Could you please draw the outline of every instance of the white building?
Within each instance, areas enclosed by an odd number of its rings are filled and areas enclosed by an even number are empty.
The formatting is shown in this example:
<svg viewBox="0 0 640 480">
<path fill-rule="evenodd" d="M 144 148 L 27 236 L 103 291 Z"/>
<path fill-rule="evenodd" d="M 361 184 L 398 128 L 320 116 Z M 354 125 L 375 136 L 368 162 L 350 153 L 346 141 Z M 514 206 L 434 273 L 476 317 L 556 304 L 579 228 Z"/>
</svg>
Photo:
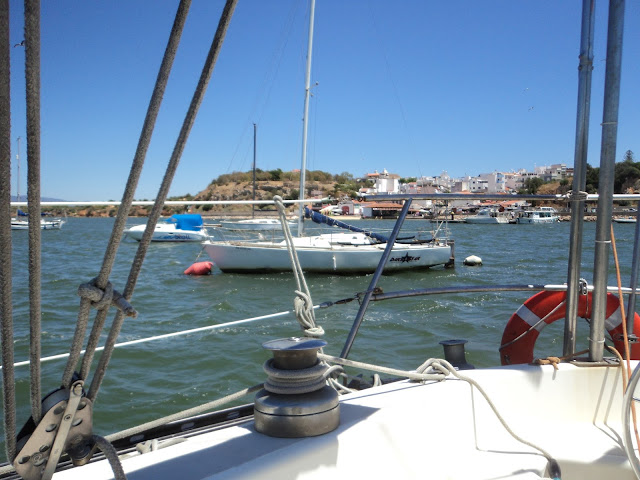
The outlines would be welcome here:
<svg viewBox="0 0 640 480">
<path fill-rule="evenodd" d="M 488 193 L 488 181 L 479 177 L 471 177 L 469 183 L 469 191 L 473 193 L 483 192 L 484 193 Z"/>
<path fill-rule="evenodd" d="M 479 178 L 486 181 L 487 189 L 486 188 L 487 193 L 500 193 L 506 191 L 505 178 L 504 174 L 501 172 L 497 172 L 493 171 L 495 172 L 480 174 Z"/>
<path fill-rule="evenodd" d="M 451 178 L 446 171 L 443 171 L 440 176 L 434 177 L 433 185 L 438 188 L 442 191 L 446 191 L 450 192 L 455 184 L 455 179 Z"/>
<path fill-rule="evenodd" d="M 382 173 L 380 173 L 376 170 L 372 173 L 367 173 L 367 178 L 375 182 L 374 188 L 377 194 L 391 194 L 399 192 L 399 182 L 400 176 L 396 174 L 391 174 L 384 168 Z"/>
</svg>

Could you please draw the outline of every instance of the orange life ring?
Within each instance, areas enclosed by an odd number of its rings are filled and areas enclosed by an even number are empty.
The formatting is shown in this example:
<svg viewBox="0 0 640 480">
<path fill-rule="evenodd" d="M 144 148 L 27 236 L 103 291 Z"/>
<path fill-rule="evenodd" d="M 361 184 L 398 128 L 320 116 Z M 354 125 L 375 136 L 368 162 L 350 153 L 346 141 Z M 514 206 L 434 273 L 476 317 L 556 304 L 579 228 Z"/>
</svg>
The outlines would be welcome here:
<svg viewBox="0 0 640 480">
<path fill-rule="evenodd" d="M 534 295 L 524 302 L 510 318 L 504 330 L 499 351 L 502 365 L 529 363 L 533 362 L 533 355 L 535 343 L 540 332 L 545 326 L 565 317 L 566 311 L 566 292 L 554 291 L 544 291 Z M 624 357 L 624 342 L 622 338 L 622 319 L 618 297 L 608 292 L 605 317 L 605 325 L 614 342 L 614 346 Z M 592 293 L 586 295 L 580 295 L 578 302 L 578 316 L 584 318 L 591 318 Z M 634 343 L 629 346 L 631 359 L 640 359 L 640 343 Z M 633 333 L 640 337 L 640 316 L 635 312 Z"/>
</svg>

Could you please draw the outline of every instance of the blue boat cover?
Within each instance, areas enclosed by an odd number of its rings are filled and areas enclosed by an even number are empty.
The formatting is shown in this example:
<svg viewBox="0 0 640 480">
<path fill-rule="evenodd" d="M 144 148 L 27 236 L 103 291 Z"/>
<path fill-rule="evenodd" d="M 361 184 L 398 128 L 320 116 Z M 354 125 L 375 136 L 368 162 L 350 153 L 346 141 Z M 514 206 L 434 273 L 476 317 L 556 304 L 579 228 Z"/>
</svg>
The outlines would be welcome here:
<svg viewBox="0 0 640 480">
<path fill-rule="evenodd" d="M 200 214 L 175 214 L 165 221 L 169 223 L 175 223 L 177 229 L 186 230 L 197 231 L 202 229 L 203 223 L 202 218 Z"/>
<path fill-rule="evenodd" d="M 25 212 L 20 209 L 17 210 L 17 215 L 20 216 L 29 216 L 29 214 Z M 41 216 L 52 216 L 53 214 L 49 212 L 41 212 Z"/>
<path fill-rule="evenodd" d="M 310 219 L 314 222 L 320 224 L 326 224 L 330 226 L 337 226 L 352 231 L 364 234 L 372 238 L 384 243 L 388 242 L 388 237 L 353 226 L 324 215 L 305 207 L 305 217 Z"/>
</svg>

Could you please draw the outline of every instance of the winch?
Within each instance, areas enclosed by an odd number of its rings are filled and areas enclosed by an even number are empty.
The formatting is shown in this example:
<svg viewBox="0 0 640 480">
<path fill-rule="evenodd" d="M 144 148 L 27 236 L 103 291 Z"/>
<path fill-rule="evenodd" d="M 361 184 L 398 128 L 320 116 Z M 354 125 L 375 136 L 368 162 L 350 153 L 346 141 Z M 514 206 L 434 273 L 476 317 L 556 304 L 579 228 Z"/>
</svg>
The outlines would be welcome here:
<svg viewBox="0 0 640 480">
<path fill-rule="evenodd" d="M 264 343 L 263 348 L 273 351 L 273 357 L 263 364 L 268 377 L 263 389 L 256 394 L 254 418 L 256 430 L 269 436 L 290 438 L 322 435 L 334 430 L 339 424 L 339 404 L 337 392 L 326 384 L 325 373 L 329 367 L 318 360 L 317 352 L 328 343 L 318 339 L 294 337 L 274 340 Z"/>
</svg>

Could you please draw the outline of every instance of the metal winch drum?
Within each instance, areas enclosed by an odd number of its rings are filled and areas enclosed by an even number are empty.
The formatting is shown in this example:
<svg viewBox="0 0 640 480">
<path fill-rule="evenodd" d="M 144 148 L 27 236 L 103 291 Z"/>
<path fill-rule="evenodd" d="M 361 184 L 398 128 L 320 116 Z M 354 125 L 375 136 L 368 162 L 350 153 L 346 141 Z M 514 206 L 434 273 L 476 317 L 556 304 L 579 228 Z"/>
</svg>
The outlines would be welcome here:
<svg viewBox="0 0 640 480">
<path fill-rule="evenodd" d="M 264 369 L 268 376 L 263 389 L 256 394 L 254 409 L 255 428 L 259 432 L 270 436 L 292 438 L 322 435 L 336 429 L 339 424 L 339 404 L 337 391 L 326 385 L 325 374 L 328 367 L 320 362 L 317 357 L 318 350 L 327 344 L 325 341 L 311 338 L 298 338 L 294 337 L 270 341 L 263 344 L 264 348 L 272 351 L 274 357 L 265 362 Z"/>
</svg>

